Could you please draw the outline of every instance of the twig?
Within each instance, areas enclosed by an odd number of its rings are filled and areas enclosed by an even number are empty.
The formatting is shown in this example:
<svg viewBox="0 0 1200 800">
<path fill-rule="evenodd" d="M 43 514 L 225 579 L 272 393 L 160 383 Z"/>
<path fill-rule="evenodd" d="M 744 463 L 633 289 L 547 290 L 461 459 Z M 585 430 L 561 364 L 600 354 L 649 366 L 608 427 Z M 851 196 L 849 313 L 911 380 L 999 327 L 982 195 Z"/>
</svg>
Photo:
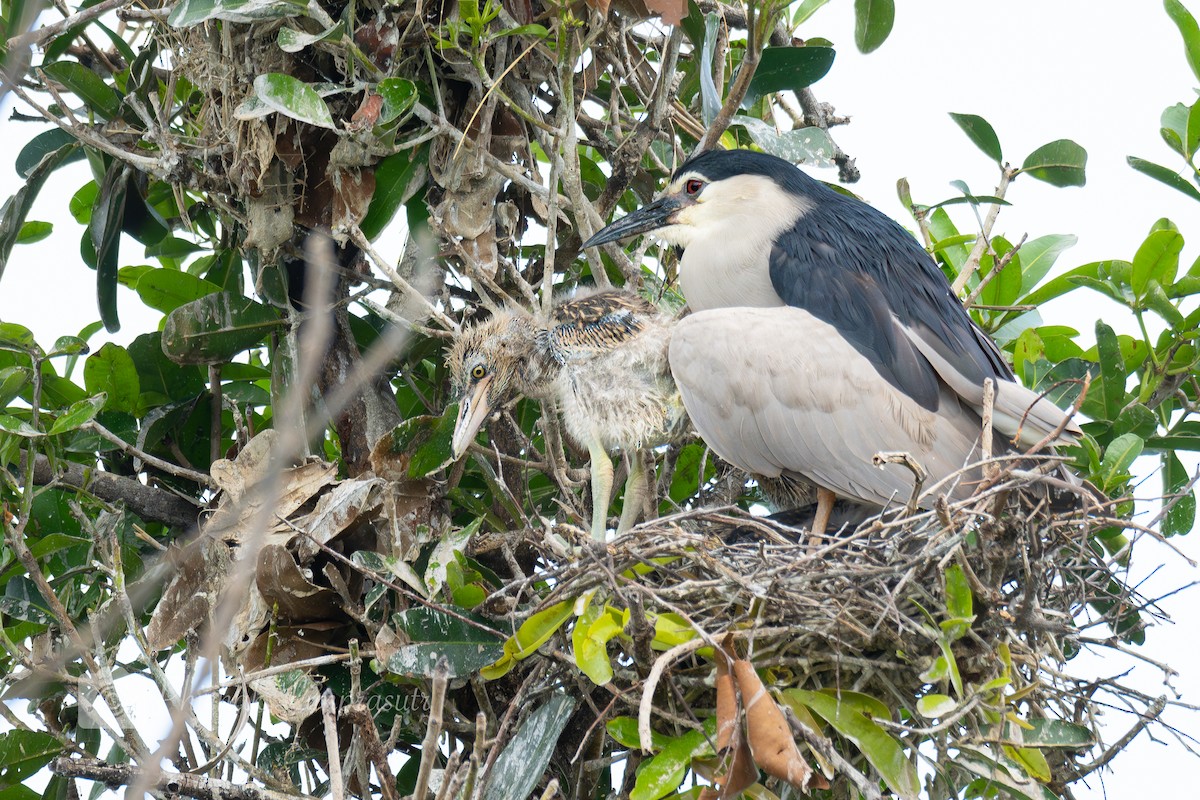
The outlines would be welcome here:
<svg viewBox="0 0 1200 800">
<path fill-rule="evenodd" d="M 445 658 L 440 658 L 431 682 L 429 716 L 426 733 L 421 749 L 421 759 L 412 796 L 413 800 L 426 800 L 428 793 L 428 784 L 433 765 L 438 756 L 437 742 L 441 734 L 445 697 L 449 676 L 449 668 Z"/>
<path fill-rule="evenodd" d="M 206 800 L 318 800 L 312 796 L 229 782 L 204 776 L 163 771 L 155 781 L 152 787 L 163 796 L 181 796 Z M 131 764 L 112 764 L 92 759 L 64 757 L 55 758 L 50 767 L 55 774 L 68 778 L 82 778 L 112 787 L 132 785 L 143 772 L 138 766 Z"/>
</svg>

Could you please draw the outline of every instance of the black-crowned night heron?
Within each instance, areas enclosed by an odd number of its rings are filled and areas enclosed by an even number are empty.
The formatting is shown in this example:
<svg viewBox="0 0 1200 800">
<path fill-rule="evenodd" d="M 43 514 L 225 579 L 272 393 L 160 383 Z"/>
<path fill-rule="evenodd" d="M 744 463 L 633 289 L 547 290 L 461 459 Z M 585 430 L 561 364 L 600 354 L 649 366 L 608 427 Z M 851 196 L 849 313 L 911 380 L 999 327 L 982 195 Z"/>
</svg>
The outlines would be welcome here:
<svg viewBox="0 0 1200 800">
<path fill-rule="evenodd" d="M 555 400 L 568 436 L 590 451 L 593 511 L 591 531 L 594 539 L 604 540 L 614 470 L 608 453 L 616 448 L 625 451 L 630 465 L 618 534 L 631 527 L 645 498 L 647 479 L 641 450 L 661 443 L 680 431 L 686 418 L 666 361 L 671 318 L 635 293 L 619 290 L 606 290 L 557 302 L 548 321 L 540 321 L 522 312 L 506 310 L 462 332 L 451 347 L 449 363 L 460 407 L 452 442 L 456 458 L 464 453 L 489 415 L 519 396 Z"/>
<path fill-rule="evenodd" d="M 817 484 L 821 509 L 828 509 L 837 495 L 878 506 L 912 495 L 913 474 L 901 465 L 874 466 L 873 457 L 882 450 L 908 453 L 928 474 L 927 487 L 978 461 L 985 378 L 995 381 L 994 428 L 1018 446 L 1031 446 L 1058 430 L 1055 445 L 1072 441 L 1080 430 L 1061 409 L 1019 384 L 996 346 L 969 318 L 933 259 L 907 231 L 871 206 L 836 192 L 775 156 L 742 150 L 702 152 L 679 167 L 663 196 L 598 232 L 584 246 L 593 246 L 649 231 L 681 249 L 680 285 L 693 314 L 677 324 L 669 351 L 671 368 L 695 428 L 719 455 L 748 471 L 771 477 L 796 475 Z M 969 479 L 940 489 L 954 497 L 968 496 L 974 489 Z M 814 534 L 824 530 L 823 511 L 814 523 Z M 918 504 L 930 507 L 935 497 L 924 495 Z"/>
</svg>

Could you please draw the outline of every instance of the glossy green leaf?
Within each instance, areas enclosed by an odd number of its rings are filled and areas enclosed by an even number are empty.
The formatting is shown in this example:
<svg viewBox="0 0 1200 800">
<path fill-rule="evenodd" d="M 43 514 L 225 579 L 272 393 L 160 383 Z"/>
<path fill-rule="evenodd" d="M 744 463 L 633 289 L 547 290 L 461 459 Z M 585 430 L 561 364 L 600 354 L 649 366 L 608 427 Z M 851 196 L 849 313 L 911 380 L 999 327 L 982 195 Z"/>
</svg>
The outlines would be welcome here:
<svg viewBox="0 0 1200 800">
<path fill-rule="evenodd" d="M 1101 465 L 1101 471 L 1098 477 L 1102 489 L 1107 492 L 1121 485 L 1127 478 L 1127 474 L 1134 461 L 1142 452 L 1144 448 L 1144 442 L 1141 437 L 1131 433 L 1120 436 L 1113 440 L 1105 450 Z"/>
<path fill-rule="evenodd" d="M 40 353 L 41 351 L 32 332 L 26 327 L 17 323 L 7 323 L 0 321 L 0 349 L 9 350 L 31 354 Z"/>
<path fill-rule="evenodd" d="M 1178 175 L 1176 171 L 1138 157 L 1128 156 L 1127 163 L 1136 170 L 1153 178 L 1170 187 L 1187 195 L 1193 199 L 1200 201 L 1200 189 L 1188 181 Z"/>
<path fill-rule="evenodd" d="M 521 723 L 515 734 L 497 758 L 490 775 L 488 786 L 483 796 L 485 800 L 526 800 L 543 777 L 560 736 L 574 712 L 575 700 L 566 693 L 556 692 Z"/>
<path fill-rule="evenodd" d="M 678 737 L 668 739 L 658 753 L 644 762 L 638 772 L 634 787 L 629 796 L 630 800 L 658 800 L 677 789 L 691 766 L 692 759 L 713 751 L 705 732 L 692 730 Z"/>
<path fill-rule="evenodd" d="M 1086 168 L 1087 154 L 1085 148 L 1070 140 L 1063 139 L 1054 141 L 1041 146 L 1027 156 L 1019 172 L 1059 187 L 1084 186 L 1086 182 Z"/>
<path fill-rule="evenodd" d="M 418 96 L 417 86 L 411 81 L 406 79 L 393 77 L 384 79 L 378 83 L 375 90 L 383 100 L 377 123 L 383 125 L 393 121 L 409 113 L 415 104 Z"/>
<path fill-rule="evenodd" d="M 106 344 L 88 358 L 84 365 L 84 377 L 85 387 L 89 394 L 107 393 L 108 400 L 104 410 L 137 413 L 140 390 L 140 384 L 138 374 L 132 358 L 124 348 L 110 342 Z"/>
<path fill-rule="evenodd" d="M 331 39 L 340 40 L 345 34 L 345 22 L 339 22 L 331 27 L 318 33 L 307 33 L 288 27 L 281 27 L 277 35 L 277 44 L 282 51 L 289 53 L 298 52 L 318 42 Z"/>
<path fill-rule="evenodd" d="M 716 13 L 707 13 L 705 17 L 705 28 L 703 46 L 701 50 L 699 76 L 701 100 L 702 122 L 705 127 L 710 126 L 719 112 L 722 105 L 721 97 L 713 77 L 713 60 L 718 38 L 718 32 L 721 19 Z"/>
<path fill-rule="evenodd" d="M 1183 141 L 1185 151 L 1184 156 L 1190 161 L 1200 148 L 1200 99 L 1189 108 L 1184 130 Z"/>
<path fill-rule="evenodd" d="M 1014 800 L 1060 800 L 1053 793 L 1035 781 L 1023 775 L 1015 775 L 993 755 L 972 748 L 960 747 L 958 755 L 954 759 L 955 764 L 966 769 L 1007 792 Z"/>
<path fill-rule="evenodd" d="M 301 16 L 307 14 L 307 3 L 302 0 L 181 0 L 173 8 L 167 19 L 168 24 L 178 28 L 189 27 L 211 19 L 217 19 L 235 22 L 248 22 Z"/>
<path fill-rule="evenodd" d="M 1077 243 L 1079 237 L 1069 234 L 1049 234 L 1022 243 L 1019 251 L 1022 265 L 1021 274 L 1021 295 L 1028 295 L 1044 278 L 1062 253 Z"/>
<path fill-rule="evenodd" d="M 27 179 L 34 169 L 43 158 L 54 153 L 64 146 L 72 146 L 70 154 L 65 160 L 58 162 L 59 166 L 81 160 L 85 157 L 82 149 L 74 146 L 78 140 L 69 132 L 57 127 L 54 127 L 32 138 L 22 149 L 16 157 L 15 166 L 18 175 L 23 179 Z"/>
<path fill-rule="evenodd" d="M 760 61 L 750 83 L 743 106 L 748 107 L 761 97 L 779 91 L 804 89 L 821 79 L 831 69 L 836 53 L 831 47 L 811 46 L 807 47 L 768 47 L 763 49 Z"/>
<path fill-rule="evenodd" d="M 149 269 L 139 277 L 133 287 L 145 305 L 165 313 L 170 313 L 182 305 L 220 291 L 220 286 L 185 272 L 168 268 Z"/>
<path fill-rule="evenodd" d="M 602 603 L 597 603 L 588 607 L 578 619 L 572 633 L 573 653 L 578 667 L 597 685 L 607 684 L 613 677 L 612 665 L 607 652 L 607 644 L 615 637 L 622 633 L 629 618 L 629 612 L 608 607 Z"/>
<path fill-rule="evenodd" d="M 458 403 L 448 405 L 441 416 L 423 415 L 413 416 L 403 420 L 385 439 L 388 453 L 395 458 L 407 461 L 407 474 L 413 478 L 422 478 L 444 468 L 455 461 L 452 446 L 452 437 L 457 418 Z"/>
<path fill-rule="evenodd" d="M 44 432 L 38 430 L 27 422 L 11 415 L 0 413 L 0 431 L 2 431 L 26 438 L 31 438 L 40 437 L 46 435 Z"/>
<path fill-rule="evenodd" d="M 814 14 L 819 9 L 829 2 L 829 0 L 803 0 L 795 10 L 793 18 L 793 25 L 797 26 L 801 24 Z"/>
<path fill-rule="evenodd" d="M 1164 494 L 1169 496 L 1186 492 L 1183 496 L 1176 500 L 1167 513 L 1162 525 L 1162 533 L 1167 536 L 1182 535 L 1190 533 L 1194 527 L 1196 515 L 1196 498 L 1194 488 L 1187 488 L 1192 476 L 1173 451 L 1162 454 L 1163 468 L 1163 480 Z"/>
<path fill-rule="evenodd" d="M 1166 230 L 1155 230 L 1143 241 L 1134 257 L 1130 283 L 1134 291 L 1139 297 L 1143 295 L 1149 282 L 1153 280 L 1161 284 L 1169 284 L 1173 282 L 1178 268 L 1179 257 L 1184 245 L 1184 239 L 1178 231 Z"/>
<path fill-rule="evenodd" d="M 1112 329 L 1101 320 L 1097 320 L 1095 328 L 1096 332 L 1098 357 L 1100 365 L 1100 387 L 1093 387 L 1093 393 L 1098 388 L 1103 404 L 1103 409 L 1107 419 L 1116 419 L 1124 405 L 1127 394 L 1125 387 L 1127 371 L 1117 338 Z"/>
<path fill-rule="evenodd" d="M 864 704 L 821 693 L 789 688 L 781 693 L 785 701 L 800 703 L 823 718 L 860 751 L 894 793 L 905 798 L 917 798 L 921 787 L 915 768 L 906 756 L 903 745 L 866 715 Z"/>
<path fill-rule="evenodd" d="M 1002 751 L 1011 759 L 1018 764 L 1026 774 L 1041 782 L 1047 782 L 1051 780 L 1052 776 L 1051 770 L 1045 756 L 1038 750 L 1033 748 L 1005 746 Z"/>
<path fill-rule="evenodd" d="M 101 392 L 95 396 L 76 402 L 55 420 L 48 432 L 49 435 L 55 435 L 76 429 L 95 418 L 107 401 L 106 393 Z"/>
<path fill-rule="evenodd" d="M 60 61 L 45 66 L 43 70 L 47 76 L 66 87 L 70 91 L 78 96 L 91 110 L 104 119 L 113 119 L 119 115 L 121 107 L 121 97 L 114 88 L 105 82 L 97 72 L 75 61 Z"/>
<path fill-rule="evenodd" d="M 456 617 L 433 608 L 415 607 L 394 616 L 394 621 L 397 628 L 405 633 L 410 643 L 399 647 L 386 663 L 388 671 L 399 675 L 432 677 L 440 660 L 445 659 L 451 679 L 467 677 L 501 656 L 503 649 L 500 637 L 463 620 L 468 618 L 487 627 L 487 621 L 463 608 L 453 608 Z"/>
<path fill-rule="evenodd" d="M 64 750 L 63 745 L 52 735 L 38 731 L 10 730 L 0 734 L 0 789 L 18 784 L 39 771 Z"/>
<path fill-rule="evenodd" d="M 981 116 L 971 114 L 955 113 L 951 112 L 950 116 L 982 152 L 999 165 L 1003 162 L 1002 150 L 997 134 L 989 122 Z"/>
<path fill-rule="evenodd" d="M 951 564 L 946 569 L 944 575 L 947 612 L 952 618 L 968 618 L 973 616 L 973 596 L 964 571 L 958 564 Z"/>
<path fill-rule="evenodd" d="M 521 625 L 516 634 L 505 641 L 503 655 L 492 665 L 480 670 L 480 674 L 487 680 L 493 680 L 504 675 L 519 661 L 535 653 L 573 614 L 574 603 L 568 599 L 534 614 Z"/>
<path fill-rule="evenodd" d="M 1089 729 L 1081 725 L 1055 719 L 1031 719 L 1023 721 L 1029 727 L 1020 729 L 1020 736 L 1014 743 L 1029 747 L 1075 750 L 1083 750 L 1092 747 L 1096 742 L 1095 737 Z"/>
<path fill-rule="evenodd" d="M 10 402 L 22 393 L 31 382 L 31 369 L 26 367 L 14 366 L 0 369 L 0 409 L 8 406 Z"/>
<path fill-rule="evenodd" d="M 609 720 L 606 724 L 606 729 L 610 736 L 619 744 L 629 749 L 640 748 L 640 736 L 638 730 L 638 720 L 632 717 L 624 716 L 618 716 Z M 668 743 L 668 737 L 651 730 L 651 749 L 656 752 L 662 749 Z"/>
<path fill-rule="evenodd" d="M 47 238 L 53 233 L 53 223 L 42 221 L 27 221 L 22 226 L 18 232 L 16 239 L 16 244 L 32 244 Z"/>
<path fill-rule="evenodd" d="M 895 13 L 894 0 L 855 0 L 855 44 L 859 51 L 865 54 L 875 51 L 888 38 L 894 25 Z"/>
<path fill-rule="evenodd" d="M 167 356 L 178 364 L 209 364 L 227 362 L 233 356 L 257 344 L 282 323 L 276 311 L 248 298 L 227 292 L 217 292 L 180 306 L 168 315 L 162 334 L 162 347 Z"/>
<path fill-rule="evenodd" d="M 1194 17 L 1180 0 L 1165 0 L 1164 5 L 1168 15 L 1176 25 L 1180 32 L 1184 45 L 1186 59 L 1196 79 L 1200 82 L 1200 27 Z"/>
<path fill-rule="evenodd" d="M 793 163 L 801 163 L 822 166 L 829 166 L 833 164 L 833 156 L 836 150 L 835 144 L 827 132 L 817 127 L 806 127 L 781 133 L 772 125 L 747 115 L 736 115 L 731 122 L 731 126 L 741 125 L 746 128 L 754 142 L 766 152 Z"/>
<path fill-rule="evenodd" d="M 256 78 L 254 82 L 255 93 L 259 100 L 273 110 L 304 123 L 331 129 L 336 128 L 328 107 L 318 92 L 311 86 L 290 75 L 282 73 L 267 73 Z"/>
</svg>

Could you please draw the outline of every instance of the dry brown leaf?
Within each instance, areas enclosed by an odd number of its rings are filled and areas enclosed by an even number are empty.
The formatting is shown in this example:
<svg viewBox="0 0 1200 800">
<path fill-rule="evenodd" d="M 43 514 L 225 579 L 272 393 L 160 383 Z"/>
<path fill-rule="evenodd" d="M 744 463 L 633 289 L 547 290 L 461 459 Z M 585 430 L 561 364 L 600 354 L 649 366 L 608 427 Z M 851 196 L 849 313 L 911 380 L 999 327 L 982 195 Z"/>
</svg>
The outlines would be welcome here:
<svg viewBox="0 0 1200 800">
<path fill-rule="evenodd" d="M 330 169 L 329 179 L 333 188 L 332 211 L 332 225 L 335 232 L 349 229 L 359 224 L 365 217 L 376 187 L 375 170 L 367 168 Z"/>
<path fill-rule="evenodd" d="M 369 91 L 358 108 L 354 113 L 347 127 L 352 130 L 361 130 L 374 125 L 378 119 L 383 103 L 383 99 L 381 95 Z"/>
<path fill-rule="evenodd" d="M 590 7 L 596 10 L 601 14 L 606 16 L 608 12 L 611 2 L 611 0 L 586 0 L 586 4 Z"/>
<path fill-rule="evenodd" d="M 146 635 L 150 649 L 156 651 L 170 647 L 206 622 L 230 571 L 232 558 L 229 547 L 222 542 L 201 537 L 198 541 L 186 547 L 172 550 L 168 557 L 175 563 L 176 571 L 154 611 L 146 630 Z"/>
<path fill-rule="evenodd" d="M 241 661 L 241 665 L 246 673 L 253 673 L 270 666 L 281 666 L 327 655 L 336 648 L 345 646 L 347 625 L 340 621 L 326 621 L 294 626 L 278 626 L 272 631 L 263 631 L 246 651 Z M 268 650 L 270 648 L 270 663 L 266 662 Z"/>
<path fill-rule="evenodd" d="M 679 25 L 688 12 L 687 0 L 644 0 L 648 12 L 654 16 L 660 16 L 665 23 L 672 25 Z"/>
<path fill-rule="evenodd" d="M 755 762 L 766 772 L 802 790 L 807 788 L 812 778 L 812 771 L 803 758 L 792 736 L 784 714 L 759 678 L 750 662 L 738 659 L 733 665 L 733 671 L 745 707 L 747 739 Z"/>
<path fill-rule="evenodd" d="M 319 552 L 322 546 L 333 540 L 363 515 L 378 508 L 386 482 L 376 478 L 341 480 L 332 489 L 321 496 L 314 511 L 293 521 L 294 525 L 306 534 L 297 537 L 294 543 L 299 561 L 304 564 Z"/>
<path fill-rule="evenodd" d="M 249 686 L 265 700 L 272 716 L 294 725 L 299 723 L 315 712 L 320 702 L 320 690 L 315 681 L 299 670 L 295 670 L 252 680 Z"/>
<path fill-rule="evenodd" d="M 315 585 L 303 573 L 290 552 L 280 544 L 267 544 L 260 550 L 256 570 L 256 583 L 267 605 L 276 609 L 276 614 L 280 619 L 291 622 L 306 622 L 317 620 L 338 619 L 344 617 L 336 593 L 329 589 Z"/>
</svg>

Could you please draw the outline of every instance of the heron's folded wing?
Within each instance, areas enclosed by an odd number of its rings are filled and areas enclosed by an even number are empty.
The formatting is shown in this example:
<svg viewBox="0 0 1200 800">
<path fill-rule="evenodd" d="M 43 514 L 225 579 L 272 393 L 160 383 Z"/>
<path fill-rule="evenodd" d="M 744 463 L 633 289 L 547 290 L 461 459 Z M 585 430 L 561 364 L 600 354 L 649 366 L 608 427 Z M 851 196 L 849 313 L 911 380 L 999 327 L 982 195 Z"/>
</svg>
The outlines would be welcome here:
<svg viewBox="0 0 1200 800">
<path fill-rule="evenodd" d="M 691 315 L 677 325 L 670 344 L 670 365 L 688 412 L 698 432 L 719 455 L 748 472 L 773 477 L 787 470 L 843 496 L 879 505 L 909 498 L 914 478 L 903 466 L 874 467 L 872 457 L 879 451 L 906 451 L 930 473 L 926 486 L 951 475 L 974 460 L 980 420 L 951 393 L 942 390 L 937 413 L 928 410 L 879 375 L 874 365 L 830 325 L 799 308 L 717 308 Z M 956 496 L 970 493 L 965 484 L 953 492 Z"/>
</svg>

